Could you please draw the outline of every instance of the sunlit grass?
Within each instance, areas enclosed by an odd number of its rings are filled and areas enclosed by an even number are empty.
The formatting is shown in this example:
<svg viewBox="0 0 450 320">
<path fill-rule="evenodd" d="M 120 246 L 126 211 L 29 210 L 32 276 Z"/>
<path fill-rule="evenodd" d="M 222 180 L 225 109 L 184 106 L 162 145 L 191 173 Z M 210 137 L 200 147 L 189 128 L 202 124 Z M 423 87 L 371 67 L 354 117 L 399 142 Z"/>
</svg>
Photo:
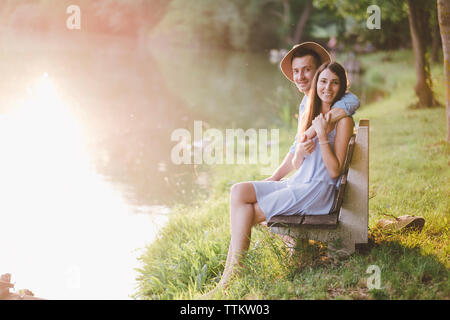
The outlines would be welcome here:
<svg viewBox="0 0 450 320">
<path fill-rule="evenodd" d="M 370 118 L 370 196 L 369 245 L 345 260 L 337 262 L 325 259 L 325 247 L 319 243 L 311 243 L 291 256 L 281 240 L 262 227 L 255 228 L 252 234 L 252 244 L 244 262 L 245 268 L 230 284 L 229 288 L 215 297 L 219 299 L 450 299 L 448 276 L 450 249 L 448 237 L 450 198 L 449 146 L 446 142 L 445 108 L 412 110 L 407 107 L 414 101 L 414 73 L 410 51 L 394 52 L 388 60 L 381 61 L 385 54 L 375 54 L 362 59 L 368 73 L 377 72 L 389 76 L 382 88 L 388 92 L 384 99 L 360 108 L 355 117 L 355 122 L 362 118 Z M 229 191 L 232 184 L 240 181 L 264 179 L 255 165 L 215 166 L 210 195 L 206 201 L 200 201 L 189 207 L 179 207 L 167 226 L 142 257 L 145 266 L 140 271 L 139 287 L 135 297 L 145 299 L 192 299 L 215 286 L 223 269 L 229 242 Z M 377 220 L 388 218 L 385 214 L 399 216 L 407 214 L 425 216 L 426 223 L 422 232 L 388 234 L 376 228 Z M 371 264 L 381 268 L 381 288 L 368 290 L 366 269 Z M 443 73 L 441 66 L 433 66 L 432 70 L 437 98 L 444 102 Z M 280 157 L 284 157 L 295 133 L 282 130 L 280 134 Z"/>
</svg>

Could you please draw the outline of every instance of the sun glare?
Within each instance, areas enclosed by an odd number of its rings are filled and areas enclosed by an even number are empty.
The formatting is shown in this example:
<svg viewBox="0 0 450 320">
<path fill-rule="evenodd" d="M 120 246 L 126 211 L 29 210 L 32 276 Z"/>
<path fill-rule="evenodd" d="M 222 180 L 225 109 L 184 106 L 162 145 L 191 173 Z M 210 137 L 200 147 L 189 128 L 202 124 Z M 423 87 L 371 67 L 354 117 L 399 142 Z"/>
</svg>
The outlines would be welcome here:
<svg viewBox="0 0 450 320">
<path fill-rule="evenodd" d="M 85 146 L 85 138 L 82 127 L 76 120 L 67 104 L 59 97 L 57 87 L 49 75 L 45 73 L 34 86 L 27 89 L 28 97 L 12 113 L 0 115 L 0 147 L 2 151 L 0 162 L 0 192 L 3 196 L 0 205 L 2 230 L 0 240 L 2 254 L 0 272 L 12 272 L 17 288 L 29 288 L 38 296 L 57 299 L 124 298 L 133 292 L 133 268 L 137 267 L 135 249 L 144 247 L 166 218 L 155 220 L 155 216 L 133 213 L 121 194 L 92 168 Z"/>
</svg>

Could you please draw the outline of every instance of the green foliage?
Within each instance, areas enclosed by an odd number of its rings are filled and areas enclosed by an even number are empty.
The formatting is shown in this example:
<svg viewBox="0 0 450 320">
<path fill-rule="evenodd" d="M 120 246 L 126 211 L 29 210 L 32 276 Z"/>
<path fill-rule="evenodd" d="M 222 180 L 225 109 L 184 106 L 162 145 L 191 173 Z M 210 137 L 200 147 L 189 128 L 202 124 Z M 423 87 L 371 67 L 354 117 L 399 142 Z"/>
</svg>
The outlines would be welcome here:
<svg viewBox="0 0 450 320">
<path fill-rule="evenodd" d="M 162 23 L 156 31 L 161 35 L 167 35 L 173 37 L 180 37 L 181 42 L 196 43 L 205 47 L 227 47 L 239 50 L 246 50 L 250 48 L 251 41 L 251 37 L 255 31 L 254 25 L 258 25 L 259 19 L 263 13 L 263 8 L 269 1 L 233 1 L 219 0 L 215 1 L 205 0 L 174 0 L 169 7 L 169 11 Z"/>
<path fill-rule="evenodd" d="M 214 1 L 202 0 L 173 0 L 166 16 L 159 27 L 155 31 L 155 35 L 170 37 L 175 41 L 205 47 L 210 46 L 228 48 L 238 50 L 248 50 L 290 47 L 296 26 L 305 6 L 305 0 L 299 1 L 289 0 L 285 1 L 269 0 L 256 0 L 240 1 L 218 0 Z M 316 24 L 325 25 L 326 27 L 335 25 L 336 16 L 332 10 L 325 8 L 320 10 L 313 9 L 310 19 L 303 31 L 303 39 L 310 39 L 314 32 Z M 330 34 L 322 35 L 326 42 Z"/>
<path fill-rule="evenodd" d="M 357 41 L 361 43 L 371 42 L 376 48 L 382 48 L 393 49 L 408 46 L 410 41 L 407 6 L 405 0 L 363 0 L 359 1 L 343 0 L 315 0 L 315 4 L 319 9 L 328 8 L 334 11 L 336 15 L 344 19 L 345 23 L 344 30 L 338 34 L 338 38 L 342 41 L 350 43 Z M 371 30 L 367 28 L 366 22 L 370 15 L 366 9 L 371 5 L 376 5 L 380 7 L 381 13 L 381 30 Z"/>
<path fill-rule="evenodd" d="M 205 0 L 174 0 L 169 8 L 168 12 L 159 30 L 159 34 L 186 40 L 187 43 L 195 43 L 199 46 L 215 46 L 240 50 L 249 50 L 288 47 L 292 45 L 295 29 L 304 10 L 306 1 L 300 1 L 288 0 L 284 1 L 268 0 L 231 1 L 221 0 L 211 1 Z M 350 46 L 369 43 L 378 48 L 396 49 L 409 46 L 411 40 L 409 32 L 408 9 L 406 1 L 402 0 L 363 0 L 359 1 L 345 0 L 314 0 L 312 11 L 302 32 L 302 40 L 311 40 L 326 43 L 332 35 L 337 37 L 340 43 Z M 422 28 L 425 33 L 431 34 L 430 30 L 436 26 L 436 3 L 432 0 L 420 1 L 425 20 L 430 24 Z M 371 14 L 366 11 L 370 5 L 378 5 L 381 10 L 381 30 L 369 30 L 365 24 Z M 428 43 L 432 40 L 428 34 Z"/>
</svg>

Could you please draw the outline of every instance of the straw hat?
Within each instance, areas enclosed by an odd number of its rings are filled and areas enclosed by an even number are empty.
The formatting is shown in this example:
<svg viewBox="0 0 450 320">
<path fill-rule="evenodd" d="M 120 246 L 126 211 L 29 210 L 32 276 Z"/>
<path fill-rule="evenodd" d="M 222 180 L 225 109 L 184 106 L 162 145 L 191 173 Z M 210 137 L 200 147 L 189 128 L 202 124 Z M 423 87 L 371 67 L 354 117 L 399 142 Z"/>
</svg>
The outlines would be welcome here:
<svg viewBox="0 0 450 320">
<path fill-rule="evenodd" d="M 331 61 L 331 57 L 328 51 L 320 45 L 314 42 L 303 42 L 303 43 L 295 45 L 293 47 L 284 57 L 281 61 L 280 67 L 284 75 L 293 83 L 292 66 L 292 57 L 294 53 L 298 50 L 302 48 L 307 49 L 316 52 L 320 58 L 320 64 Z"/>
</svg>

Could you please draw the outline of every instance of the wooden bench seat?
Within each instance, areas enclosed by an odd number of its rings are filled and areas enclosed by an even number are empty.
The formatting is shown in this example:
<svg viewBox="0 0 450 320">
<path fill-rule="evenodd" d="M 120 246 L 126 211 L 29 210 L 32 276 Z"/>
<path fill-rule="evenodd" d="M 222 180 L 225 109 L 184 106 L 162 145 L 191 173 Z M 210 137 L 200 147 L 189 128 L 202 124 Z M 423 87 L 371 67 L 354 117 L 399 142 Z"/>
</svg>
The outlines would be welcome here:
<svg viewBox="0 0 450 320">
<path fill-rule="evenodd" d="M 272 232 L 289 237 L 288 243 L 295 243 L 296 239 L 307 239 L 328 242 L 328 251 L 330 256 L 339 256 L 352 254 L 355 250 L 355 245 L 361 243 L 367 243 L 368 231 L 368 191 L 369 157 L 369 120 L 360 120 L 355 133 L 351 138 L 348 146 L 342 174 L 339 179 L 339 187 L 336 191 L 335 200 L 329 214 L 323 215 L 276 215 L 267 224 Z"/>
</svg>

